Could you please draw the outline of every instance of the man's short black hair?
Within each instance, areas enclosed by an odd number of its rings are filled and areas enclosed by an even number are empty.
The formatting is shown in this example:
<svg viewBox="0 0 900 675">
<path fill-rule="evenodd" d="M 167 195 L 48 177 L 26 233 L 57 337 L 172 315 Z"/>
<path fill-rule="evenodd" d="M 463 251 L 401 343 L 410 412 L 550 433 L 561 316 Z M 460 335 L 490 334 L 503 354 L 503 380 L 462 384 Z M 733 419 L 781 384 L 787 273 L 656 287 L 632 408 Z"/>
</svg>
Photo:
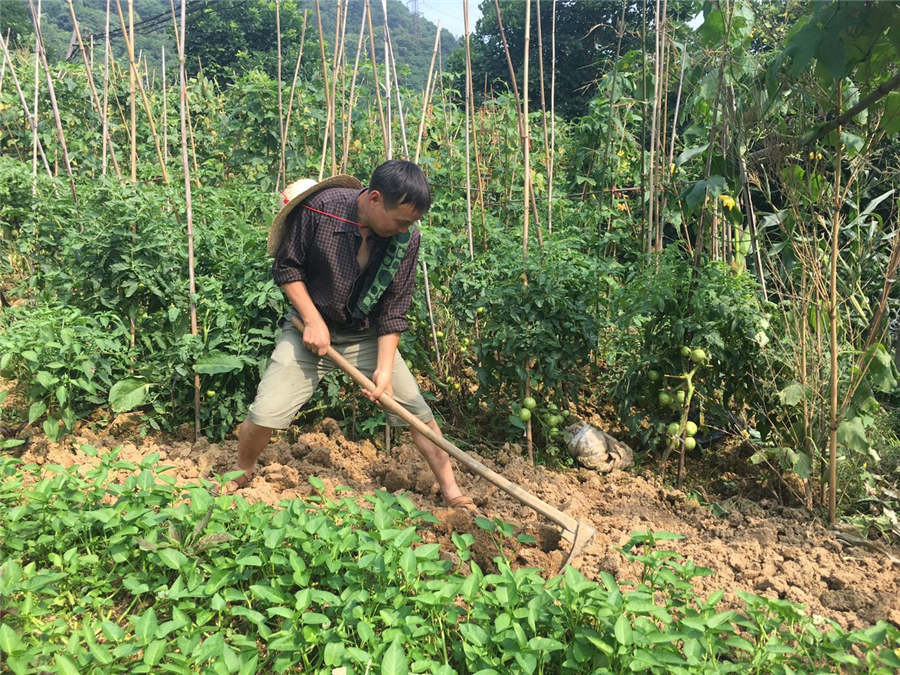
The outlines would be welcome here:
<svg viewBox="0 0 900 675">
<path fill-rule="evenodd" d="M 431 203 L 431 192 L 426 178 L 420 167 L 412 162 L 401 160 L 388 160 L 380 165 L 374 170 L 369 185 L 369 190 L 377 190 L 382 196 L 388 209 L 392 209 L 401 204 L 410 204 L 423 215 L 429 208 Z"/>
</svg>

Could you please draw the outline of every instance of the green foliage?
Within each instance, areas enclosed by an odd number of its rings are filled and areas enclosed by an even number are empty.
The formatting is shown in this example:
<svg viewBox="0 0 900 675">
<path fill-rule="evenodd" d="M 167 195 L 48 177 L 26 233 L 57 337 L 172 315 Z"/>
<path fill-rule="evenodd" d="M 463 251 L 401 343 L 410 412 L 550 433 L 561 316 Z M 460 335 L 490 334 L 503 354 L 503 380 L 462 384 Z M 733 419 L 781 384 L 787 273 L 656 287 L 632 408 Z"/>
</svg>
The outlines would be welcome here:
<svg viewBox="0 0 900 675">
<path fill-rule="evenodd" d="M 94 464 L 82 474 L 75 468 L 49 467 L 44 475 L 9 458 L 0 458 L 0 524 L 7 535 L 0 542 L 0 647 L 6 667 L 15 674 L 43 670 L 62 672 L 286 672 L 299 666 L 310 673 L 346 666 L 348 673 L 364 673 L 380 666 L 386 672 L 484 672 L 609 673 L 636 670 L 664 673 L 810 670 L 887 673 L 900 664 L 893 650 L 900 633 L 886 621 L 848 634 L 833 622 L 811 619 L 792 603 L 740 593 L 744 607 L 720 612 L 721 590 L 704 599 L 693 594 L 691 579 L 710 572 L 657 545 L 676 535 L 636 531 L 621 552 L 643 570 L 636 582 L 618 582 L 605 572 L 596 583 L 570 567 L 564 575 L 545 580 L 532 569 L 512 569 L 498 556 L 496 573 L 484 573 L 471 557 L 472 534 L 454 534 L 460 566 L 454 568 L 435 543 L 423 543 L 419 529 L 434 517 L 418 510 L 407 497 L 379 492 L 366 498 L 365 509 L 351 499 L 334 501 L 321 497 L 283 502 L 280 509 L 216 494 L 211 483 L 177 487 L 153 455 L 138 465 L 82 445 Z M 500 538 L 512 534 L 509 524 L 485 522 Z M 309 477 L 317 491 L 324 487 L 318 477 Z"/>
<path fill-rule="evenodd" d="M 676 378 L 692 367 L 689 349 L 683 354 L 682 347 L 702 348 L 708 356 L 709 367 L 701 367 L 693 378 L 698 405 L 713 423 L 726 428 L 731 426 L 732 415 L 747 405 L 754 407 L 759 395 L 749 374 L 759 370 L 762 364 L 761 350 L 768 342 L 769 321 L 757 298 L 754 282 L 746 275 L 737 273 L 722 263 L 708 262 L 697 268 L 691 266 L 677 245 L 668 247 L 646 267 L 630 276 L 612 299 L 612 312 L 617 328 L 610 345 L 618 378 L 615 396 L 620 415 L 632 431 L 648 440 L 661 438 L 667 425 L 681 408 L 675 395 L 681 384 Z M 662 374 L 661 382 L 647 375 L 652 370 Z M 650 428 L 641 426 L 644 419 L 650 422 Z"/>
<path fill-rule="evenodd" d="M 479 396 L 497 408 L 503 409 L 508 401 L 522 397 L 526 376 L 530 377 L 532 387 L 542 392 L 544 399 L 562 401 L 566 398 L 566 388 L 581 380 L 581 368 L 588 364 L 596 342 L 600 322 L 597 306 L 613 281 L 608 269 L 609 263 L 590 254 L 576 253 L 582 246 L 577 238 L 559 234 L 522 260 L 520 248 L 508 240 L 496 242 L 490 251 L 461 266 L 451 279 L 453 315 L 466 324 L 474 323 L 478 307 L 484 307 L 485 321 L 475 342 L 478 359 Z"/>
<path fill-rule="evenodd" d="M 127 373 L 136 352 L 128 347 L 128 329 L 119 316 L 109 312 L 82 313 L 78 308 L 58 304 L 9 308 L 0 314 L 0 373 L 26 386 L 30 404 L 27 415 L 29 424 L 43 419 L 43 430 L 51 440 L 55 440 L 63 433 L 73 431 L 76 420 L 106 402 L 106 394 L 116 380 Z"/>
</svg>

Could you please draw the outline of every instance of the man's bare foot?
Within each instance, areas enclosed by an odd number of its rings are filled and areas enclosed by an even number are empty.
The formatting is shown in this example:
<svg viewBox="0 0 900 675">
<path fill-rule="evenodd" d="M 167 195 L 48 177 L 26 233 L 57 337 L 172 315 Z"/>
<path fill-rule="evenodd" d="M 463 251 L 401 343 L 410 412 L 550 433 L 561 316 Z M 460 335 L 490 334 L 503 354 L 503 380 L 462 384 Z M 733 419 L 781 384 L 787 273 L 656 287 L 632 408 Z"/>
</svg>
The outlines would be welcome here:
<svg viewBox="0 0 900 675">
<path fill-rule="evenodd" d="M 462 494 L 450 499 L 445 499 L 445 503 L 451 508 L 458 509 L 463 509 L 474 515 L 480 515 L 480 511 L 471 498 Z"/>
<path fill-rule="evenodd" d="M 244 470 L 239 467 L 235 470 L 242 470 L 245 472 L 243 474 L 234 480 L 235 485 L 236 489 L 242 489 L 248 486 L 252 480 L 255 473 L 255 466 L 254 469 Z"/>
</svg>

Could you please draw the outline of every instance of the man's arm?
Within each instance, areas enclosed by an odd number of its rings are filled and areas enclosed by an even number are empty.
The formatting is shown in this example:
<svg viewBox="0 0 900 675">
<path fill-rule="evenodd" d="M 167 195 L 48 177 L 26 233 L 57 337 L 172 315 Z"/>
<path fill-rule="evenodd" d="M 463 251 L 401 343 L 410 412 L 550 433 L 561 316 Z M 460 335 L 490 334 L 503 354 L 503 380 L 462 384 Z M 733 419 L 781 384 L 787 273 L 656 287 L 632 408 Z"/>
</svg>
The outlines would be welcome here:
<svg viewBox="0 0 900 675">
<path fill-rule="evenodd" d="M 367 397 L 376 402 L 381 394 L 386 391 L 389 395 L 393 396 L 392 383 L 392 375 L 393 365 L 400 339 L 400 333 L 389 333 L 378 336 L 377 341 L 377 355 L 376 368 L 373 374 L 372 379 L 376 386 L 374 391 L 364 391 Z"/>
<path fill-rule="evenodd" d="M 330 344 L 330 332 L 324 320 L 312 300 L 305 283 L 301 281 L 292 281 L 281 286 L 283 291 L 300 316 L 304 324 L 304 332 L 302 338 L 303 344 L 311 351 L 321 356 L 325 355 Z"/>
</svg>

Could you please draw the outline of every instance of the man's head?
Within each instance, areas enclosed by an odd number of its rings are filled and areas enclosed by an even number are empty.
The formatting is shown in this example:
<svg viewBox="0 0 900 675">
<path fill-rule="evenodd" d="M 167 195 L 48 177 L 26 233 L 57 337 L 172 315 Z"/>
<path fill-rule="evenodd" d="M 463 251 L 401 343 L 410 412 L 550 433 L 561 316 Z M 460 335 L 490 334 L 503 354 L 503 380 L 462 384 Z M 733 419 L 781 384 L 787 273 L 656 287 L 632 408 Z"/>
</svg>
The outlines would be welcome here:
<svg viewBox="0 0 900 675">
<path fill-rule="evenodd" d="M 358 211 L 361 223 L 380 236 L 387 237 L 407 232 L 410 226 L 422 216 L 430 207 L 431 195 L 427 181 L 421 169 L 414 163 L 402 160 L 389 160 L 376 168 L 373 173 L 367 190 L 361 194 L 358 200 Z"/>
</svg>

